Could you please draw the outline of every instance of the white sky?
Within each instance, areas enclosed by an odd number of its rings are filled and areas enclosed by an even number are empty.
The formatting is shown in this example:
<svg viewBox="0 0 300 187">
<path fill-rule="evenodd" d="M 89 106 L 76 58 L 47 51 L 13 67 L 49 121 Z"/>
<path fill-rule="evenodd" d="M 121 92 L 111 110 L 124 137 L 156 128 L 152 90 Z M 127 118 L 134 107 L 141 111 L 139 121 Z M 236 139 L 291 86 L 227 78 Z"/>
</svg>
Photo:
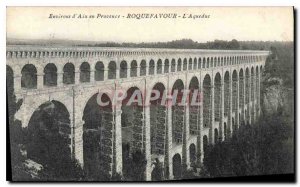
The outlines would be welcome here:
<svg viewBox="0 0 300 187">
<path fill-rule="evenodd" d="M 227 40 L 235 39 L 240 40 L 260 40 L 265 41 L 269 40 L 286 41 L 293 41 L 293 11 L 292 7 L 209 7 L 7 7 L 7 38 L 30 39 L 50 39 L 48 38 L 96 41 L 133 42 L 147 42 L 168 41 L 185 38 L 200 42 L 211 41 L 216 39 Z M 139 20 L 122 18 L 122 15 L 126 17 L 128 13 L 176 13 L 179 15 L 187 14 L 200 15 L 204 14 L 210 15 L 210 19 L 184 19 L 180 18 L 174 19 L 143 19 Z M 121 19 L 49 19 L 49 14 L 73 15 L 74 13 L 90 15 L 107 14 L 121 15 Z"/>
</svg>

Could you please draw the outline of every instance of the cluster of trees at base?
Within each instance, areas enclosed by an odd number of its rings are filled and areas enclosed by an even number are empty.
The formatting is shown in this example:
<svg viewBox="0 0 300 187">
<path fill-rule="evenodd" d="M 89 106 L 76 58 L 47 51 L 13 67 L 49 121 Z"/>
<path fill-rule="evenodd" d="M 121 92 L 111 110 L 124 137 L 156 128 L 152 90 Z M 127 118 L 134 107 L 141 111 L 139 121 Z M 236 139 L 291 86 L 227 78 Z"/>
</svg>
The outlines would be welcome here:
<svg viewBox="0 0 300 187">
<path fill-rule="evenodd" d="M 223 142 L 218 142 L 213 146 L 209 146 L 207 151 L 206 151 L 203 163 L 205 171 L 202 175 L 212 177 L 250 176 L 257 175 L 282 174 L 287 174 L 294 173 L 294 136 L 293 121 L 286 117 L 284 113 L 280 112 L 270 116 L 265 116 L 256 123 L 252 125 L 243 125 L 235 132 L 231 138 Z"/>
<path fill-rule="evenodd" d="M 113 173 L 112 177 L 109 173 L 104 173 L 100 170 L 92 176 L 88 176 L 78 163 L 77 161 L 73 160 L 69 157 L 65 157 L 64 162 L 55 163 L 51 163 L 51 167 L 44 166 L 43 170 L 38 173 L 38 178 L 32 180 L 49 181 L 144 181 L 145 179 L 145 173 L 144 173 L 146 165 L 145 155 L 140 152 L 136 152 L 132 154 L 132 157 L 128 158 L 125 163 L 125 167 L 123 170 L 123 176 L 117 173 Z M 57 155 L 61 157 L 58 159 L 62 159 L 63 155 Z"/>
<path fill-rule="evenodd" d="M 25 163 L 28 158 L 27 155 L 21 152 L 26 152 L 26 145 L 30 137 L 29 133 L 27 128 L 22 128 L 20 122 L 12 119 L 10 122 L 9 130 L 10 132 L 10 138 L 11 170 L 11 176 L 13 181 L 49 181 L 53 180 L 58 181 L 76 181 L 84 179 L 84 174 L 82 169 L 78 162 L 70 158 L 70 156 L 66 154 L 60 153 L 63 149 L 58 149 L 53 153 L 52 158 L 54 160 L 48 160 L 41 165 L 42 166 L 41 170 L 36 170 L 36 167 L 32 168 L 27 167 Z M 34 163 L 35 166 L 41 163 Z M 35 150 L 39 151 L 40 149 Z"/>
<path fill-rule="evenodd" d="M 278 113 L 272 115 L 259 118 L 255 124 L 249 125 L 242 125 L 234 132 L 231 137 L 224 141 L 219 141 L 212 145 L 208 145 L 204 154 L 204 158 L 203 163 L 197 166 L 200 170 L 196 171 L 196 169 L 182 170 L 182 179 L 196 179 L 207 178 L 226 177 L 249 176 L 281 174 L 294 174 L 294 121 L 290 119 L 290 116 L 279 110 Z"/>
</svg>

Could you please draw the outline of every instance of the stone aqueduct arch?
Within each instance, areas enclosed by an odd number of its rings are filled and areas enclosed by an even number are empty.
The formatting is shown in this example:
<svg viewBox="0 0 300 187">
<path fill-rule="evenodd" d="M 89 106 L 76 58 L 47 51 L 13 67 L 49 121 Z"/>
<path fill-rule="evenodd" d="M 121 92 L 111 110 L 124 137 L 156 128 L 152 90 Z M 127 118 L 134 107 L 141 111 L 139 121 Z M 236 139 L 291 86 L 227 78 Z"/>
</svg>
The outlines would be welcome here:
<svg viewBox="0 0 300 187">
<path fill-rule="evenodd" d="M 24 101 L 14 118 L 21 120 L 23 128 L 27 126 L 31 117 L 36 109 L 45 102 L 58 101 L 65 106 L 70 115 L 71 135 L 71 157 L 77 159 L 84 168 L 84 144 L 83 140 L 84 130 L 84 110 L 91 98 L 100 91 L 108 91 L 120 89 L 128 91 L 131 87 L 143 91 L 143 100 L 145 105 L 142 110 L 143 144 L 144 153 L 147 160 L 145 175 L 146 180 L 151 180 L 151 170 L 152 161 L 157 158 L 163 163 L 165 174 L 168 178 L 173 179 L 173 160 L 179 158 L 183 167 L 190 167 L 190 153 L 196 154 L 196 162 L 202 162 L 204 155 L 203 150 L 207 144 L 214 144 L 216 140 L 222 140 L 231 135 L 235 127 L 245 123 L 253 123 L 260 113 L 260 102 L 261 78 L 268 51 L 185 50 L 173 49 L 137 49 L 76 47 L 67 48 L 7 46 L 7 67 L 11 67 L 14 78 L 14 91 L 17 98 Z M 174 125 L 172 113 L 175 109 L 168 105 L 164 107 L 157 106 L 157 110 L 163 111 L 163 115 L 159 116 L 160 121 L 154 121 L 150 118 L 155 114 L 151 111 L 150 90 L 160 88 L 169 93 L 172 89 L 176 81 L 180 82 L 184 89 L 199 89 L 201 97 L 204 98 L 204 104 L 196 108 L 185 106 L 180 109 L 182 118 L 180 141 L 174 141 Z M 122 173 L 122 111 L 122 102 L 118 102 L 111 106 L 111 121 L 112 137 L 107 139 L 111 144 L 110 161 L 108 174 Z M 51 84 L 45 83 L 44 75 L 50 74 Z M 159 135 L 154 133 L 154 127 L 163 129 Z M 32 82 L 24 82 L 25 77 L 33 77 Z M 115 101 L 114 96 L 108 95 L 109 101 Z M 50 63 L 52 67 L 45 71 Z M 27 86 L 29 83 L 34 85 Z"/>
</svg>

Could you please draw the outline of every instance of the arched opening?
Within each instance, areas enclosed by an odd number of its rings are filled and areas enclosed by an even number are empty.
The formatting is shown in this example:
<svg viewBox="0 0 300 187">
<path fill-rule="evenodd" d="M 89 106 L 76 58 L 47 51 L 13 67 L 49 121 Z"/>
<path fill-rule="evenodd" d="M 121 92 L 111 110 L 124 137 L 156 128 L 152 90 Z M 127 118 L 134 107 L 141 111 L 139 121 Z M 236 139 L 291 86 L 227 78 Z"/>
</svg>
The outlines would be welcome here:
<svg viewBox="0 0 300 187">
<path fill-rule="evenodd" d="M 203 63 L 202 67 L 203 69 L 206 68 L 206 58 L 203 58 Z"/>
<path fill-rule="evenodd" d="M 162 62 L 160 58 L 157 63 L 157 74 L 161 74 L 162 72 Z"/>
<path fill-rule="evenodd" d="M 186 71 L 187 69 L 187 60 L 188 59 L 184 58 L 183 63 L 183 71 Z"/>
<path fill-rule="evenodd" d="M 172 105 L 172 133 L 173 143 L 181 144 L 183 140 L 184 113 L 184 106 L 180 105 L 180 104 L 182 101 L 184 85 L 182 81 L 183 80 L 177 79 L 172 88 L 172 94 L 173 98 L 176 96 L 173 96 L 177 93 L 175 104 Z"/>
<path fill-rule="evenodd" d="M 225 121 L 224 124 L 224 139 L 227 140 L 227 126 Z"/>
<path fill-rule="evenodd" d="M 109 176 L 112 169 L 112 152 L 113 148 L 112 141 L 113 143 L 112 131 L 113 127 L 112 122 L 113 121 L 112 104 L 110 98 L 105 94 L 94 94 L 88 101 L 84 109 L 83 116 L 84 125 L 83 126 L 83 149 L 84 169 L 86 176 L 91 179 L 98 180 L 107 180 Z M 98 99 L 101 99 L 102 103 L 108 103 L 104 106 L 100 105 Z"/>
<path fill-rule="evenodd" d="M 195 144 L 191 144 L 189 147 L 189 153 L 191 166 L 194 166 L 195 165 L 197 160 L 196 153 L 196 148 Z"/>
<path fill-rule="evenodd" d="M 256 80 L 255 78 L 256 82 L 256 91 L 255 100 L 257 101 L 256 104 L 256 109 L 258 113 L 259 110 L 259 102 L 261 101 L 258 100 L 260 92 L 259 89 L 259 78 L 258 65 L 256 68 Z"/>
<path fill-rule="evenodd" d="M 250 92 L 249 94 L 250 90 L 250 75 L 249 68 L 246 68 L 246 72 L 245 74 L 246 78 L 245 82 L 246 80 L 245 87 L 246 87 L 245 90 L 245 96 L 246 108 L 249 110 L 250 97 L 249 96 Z M 249 117 L 250 117 L 248 113 L 245 113 L 245 121 L 249 121 Z"/>
<path fill-rule="evenodd" d="M 205 134 L 203 137 L 203 147 L 204 157 L 206 155 L 208 146 L 208 138 Z"/>
<path fill-rule="evenodd" d="M 151 173 L 151 181 L 160 181 L 164 180 L 164 170 L 163 165 L 158 158 L 155 158 L 155 161 L 153 163 L 154 167 Z"/>
<path fill-rule="evenodd" d="M 220 142 L 219 141 L 218 129 L 216 127 L 214 130 L 214 142 L 216 143 Z"/>
<path fill-rule="evenodd" d="M 238 77 L 237 72 L 235 69 L 232 74 L 232 112 L 234 112 L 236 118 L 238 115 L 238 98 L 239 100 L 238 95 L 239 97 L 238 92 Z M 233 121 L 232 124 L 234 129 L 236 129 L 238 128 L 233 125 Z M 235 125 L 237 125 L 236 123 Z"/>
<path fill-rule="evenodd" d="M 67 180 L 66 176 L 69 176 L 69 172 L 72 168 L 71 153 L 70 144 L 71 146 L 71 133 L 70 116 L 68 111 L 66 107 L 61 103 L 57 101 L 53 100 L 44 103 L 37 108 L 34 112 L 30 119 L 28 126 L 28 140 L 26 143 L 27 154 L 27 158 L 32 160 L 42 165 L 45 171 L 51 172 L 51 177 L 61 180 Z"/>
<path fill-rule="evenodd" d="M 193 62 L 191 57 L 189 60 L 188 70 L 192 70 L 193 66 Z"/>
<path fill-rule="evenodd" d="M 8 123 L 8 124 L 12 125 L 11 124 L 15 119 L 14 120 L 14 115 L 16 111 L 16 108 L 14 104 L 11 104 L 16 102 L 16 100 L 14 92 L 14 74 L 12 68 L 8 65 L 6 65 L 6 91 L 7 105 L 6 105 L 8 110 L 7 111 L 9 116 Z"/>
<path fill-rule="evenodd" d="M 130 76 L 132 77 L 136 77 L 137 75 L 137 64 L 136 60 L 133 60 L 131 63 Z"/>
<path fill-rule="evenodd" d="M 14 76 L 12 68 L 10 66 L 6 65 L 6 80 L 7 96 L 9 97 L 13 94 L 14 90 Z"/>
<path fill-rule="evenodd" d="M 80 67 L 80 82 L 90 82 L 90 66 L 87 62 L 83 62 Z"/>
<path fill-rule="evenodd" d="M 149 75 L 153 75 L 155 70 L 155 64 L 154 60 L 150 60 L 149 65 Z"/>
<path fill-rule="evenodd" d="M 260 78 L 259 84 L 259 88 L 262 88 L 262 85 L 263 81 L 261 81 L 263 74 L 264 69 L 262 68 L 264 67 L 260 66 L 259 75 L 259 80 Z M 258 92 L 259 96 L 259 98 L 262 98 L 262 93 L 260 92 Z M 262 99 L 261 99 L 258 101 L 260 106 L 261 104 L 262 106 Z"/>
<path fill-rule="evenodd" d="M 246 96 L 246 103 L 247 105 L 250 101 L 249 93 L 250 91 L 250 75 L 249 70 L 250 69 L 246 68 L 246 81 L 245 79 L 246 83 L 246 86 L 245 84 L 246 88 L 246 94 L 245 92 Z"/>
<path fill-rule="evenodd" d="M 197 78 L 198 77 L 193 77 L 190 82 L 189 87 L 190 92 L 189 97 L 189 115 L 190 131 L 190 135 L 198 135 L 198 128 L 197 124 L 198 120 L 199 108 L 200 107 L 198 104 L 200 101 L 200 99 L 199 82 Z"/>
<path fill-rule="evenodd" d="M 254 83 L 255 77 L 254 73 L 254 69 L 252 66 L 251 71 L 251 102 L 254 101 L 254 85 L 255 81 Z"/>
<path fill-rule="evenodd" d="M 44 85 L 47 86 L 56 86 L 57 84 L 57 70 L 56 66 L 52 63 L 50 63 L 46 65 L 44 69 Z"/>
<path fill-rule="evenodd" d="M 223 66 L 224 60 L 223 56 L 222 58 L 221 56 L 221 66 Z"/>
<path fill-rule="evenodd" d="M 239 117 L 240 123 L 240 125 L 243 120 L 244 122 L 243 107 L 245 106 L 244 99 L 245 95 L 244 91 L 245 93 L 244 86 L 244 76 L 243 69 L 240 69 L 239 76 L 239 107 L 242 111 L 242 115 Z"/>
<path fill-rule="evenodd" d="M 169 73 L 169 65 L 170 67 L 169 60 L 167 59 L 165 59 L 164 68 L 164 73 Z"/>
<path fill-rule="evenodd" d="M 210 66 L 210 61 L 209 56 L 207 59 L 206 68 L 209 68 Z"/>
<path fill-rule="evenodd" d="M 173 158 L 173 173 L 174 179 L 181 179 L 182 175 L 182 166 L 180 153 L 179 155 L 178 153 L 174 155 Z"/>
<path fill-rule="evenodd" d="M 215 75 L 214 82 L 214 111 L 215 111 L 214 113 L 215 121 L 220 123 L 221 121 L 222 114 L 221 113 L 221 103 L 222 105 L 221 100 L 221 77 L 220 73 L 218 73 Z"/>
<path fill-rule="evenodd" d="M 166 130 L 166 108 L 165 103 L 161 103 L 163 98 L 163 94 L 165 93 L 165 88 L 163 84 L 162 83 L 158 83 L 153 87 L 153 91 L 151 97 L 151 98 L 155 98 L 155 93 L 157 92 L 159 93 L 159 97 L 155 100 L 151 100 L 150 105 L 150 122 L 151 128 L 150 126 L 151 138 L 151 154 L 160 155 L 164 155 L 165 153 Z"/>
<path fill-rule="evenodd" d="M 237 126 L 233 117 L 232 116 L 232 121 L 233 131 L 236 132 L 237 128 Z"/>
<path fill-rule="evenodd" d="M 217 58 L 215 56 L 214 60 L 214 64 L 213 67 L 216 67 L 217 65 Z"/>
<path fill-rule="evenodd" d="M 246 115 L 245 120 L 246 125 L 249 125 L 249 115 L 247 111 L 247 109 L 245 109 L 245 117 Z"/>
<path fill-rule="evenodd" d="M 37 88 L 37 71 L 34 65 L 30 64 L 27 64 L 22 68 L 21 73 L 22 74 L 21 81 L 21 86 L 22 88 L 31 89 Z"/>
<path fill-rule="evenodd" d="M 122 112 L 121 116 L 122 134 L 122 146 L 123 168 L 123 174 L 126 180 L 144 180 L 145 176 L 145 162 L 146 164 L 145 155 L 145 130 L 143 120 L 143 102 L 142 98 L 143 98 L 141 90 L 136 87 L 132 87 L 127 90 L 127 96 L 122 102 L 122 108 L 121 106 Z"/>
<path fill-rule="evenodd" d="M 122 61 L 120 64 L 120 78 L 127 78 L 127 71 L 128 67 L 127 66 L 127 62 L 126 61 Z"/>
<path fill-rule="evenodd" d="M 95 78 L 95 81 L 103 81 L 104 79 L 104 66 L 103 62 L 99 61 L 98 61 L 95 66 L 95 76 L 94 74 Z"/>
<path fill-rule="evenodd" d="M 175 59 L 172 59 L 171 64 L 171 72 L 175 72 L 176 70 L 176 63 Z"/>
<path fill-rule="evenodd" d="M 145 76 L 146 74 L 146 67 L 147 69 L 146 61 L 144 60 L 142 60 L 140 66 L 140 76 Z"/>
<path fill-rule="evenodd" d="M 201 58 L 199 58 L 198 61 L 198 69 L 201 69 L 202 65 L 201 67 Z"/>
<path fill-rule="evenodd" d="M 196 70 L 197 68 L 197 58 L 194 58 L 194 60 L 193 69 Z"/>
<path fill-rule="evenodd" d="M 211 79 L 209 75 L 207 74 L 204 79 L 203 82 L 203 128 L 209 128 L 211 124 L 211 103 L 212 105 L 211 96 Z"/>
<path fill-rule="evenodd" d="M 230 78 L 228 70 L 225 74 L 224 79 L 224 116 L 227 117 L 229 116 L 230 104 Z"/>
<path fill-rule="evenodd" d="M 254 102 L 254 96 L 255 82 L 255 78 L 254 69 L 252 66 L 251 71 L 251 104 L 252 102 L 251 109 L 251 121 L 253 124 L 254 120 L 254 113 L 255 109 Z"/>
<path fill-rule="evenodd" d="M 108 66 L 108 79 L 115 79 L 116 77 L 116 63 L 113 61 L 111 61 Z"/>
<path fill-rule="evenodd" d="M 75 82 L 75 68 L 73 64 L 71 63 L 67 63 L 64 65 L 63 72 L 63 83 L 66 84 L 74 84 Z"/>
<path fill-rule="evenodd" d="M 182 70 L 181 69 L 182 63 L 180 58 L 178 59 L 177 70 L 178 72 Z"/>
</svg>

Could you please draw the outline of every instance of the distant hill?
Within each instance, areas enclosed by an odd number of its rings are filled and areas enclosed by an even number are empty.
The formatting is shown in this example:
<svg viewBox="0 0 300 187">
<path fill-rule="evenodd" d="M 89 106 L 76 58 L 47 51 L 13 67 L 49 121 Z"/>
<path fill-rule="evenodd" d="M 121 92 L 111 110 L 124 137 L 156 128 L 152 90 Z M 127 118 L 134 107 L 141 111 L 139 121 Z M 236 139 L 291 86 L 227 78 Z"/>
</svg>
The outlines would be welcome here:
<svg viewBox="0 0 300 187">
<path fill-rule="evenodd" d="M 123 43 L 104 41 L 88 41 L 74 40 L 52 39 L 36 39 L 32 40 L 24 39 L 17 39 L 7 38 L 7 45 L 28 45 L 53 46 L 57 45 L 64 46 L 78 46 L 101 47 L 114 47 L 149 48 L 162 48 L 185 49 L 224 49 L 231 50 L 229 49 L 236 50 L 270 50 L 271 46 L 286 45 L 293 45 L 293 42 L 268 41 L 238 41 L 234 39 L 230 41 L 220 40 L 209 41 L 204 43 L 200 43 L 196 41 L 189 39 L 185 39 L 175 40 L 167 42 L 129 43 Z"/>
<path fill-rule="evenodd" d="M 8 38 L 6 44 L 9 45 L 38 45 L 47 46 L 51 45 L 70 46 L 74 46 L 83 45 L 81 46 L 88 45 L 95 45 L 99 43 L 107 43 L 104 41 L 105 42 L 93 41 L 85 41 L 75 40 L 57 39 L 22 39 Z"/>
</svg>

